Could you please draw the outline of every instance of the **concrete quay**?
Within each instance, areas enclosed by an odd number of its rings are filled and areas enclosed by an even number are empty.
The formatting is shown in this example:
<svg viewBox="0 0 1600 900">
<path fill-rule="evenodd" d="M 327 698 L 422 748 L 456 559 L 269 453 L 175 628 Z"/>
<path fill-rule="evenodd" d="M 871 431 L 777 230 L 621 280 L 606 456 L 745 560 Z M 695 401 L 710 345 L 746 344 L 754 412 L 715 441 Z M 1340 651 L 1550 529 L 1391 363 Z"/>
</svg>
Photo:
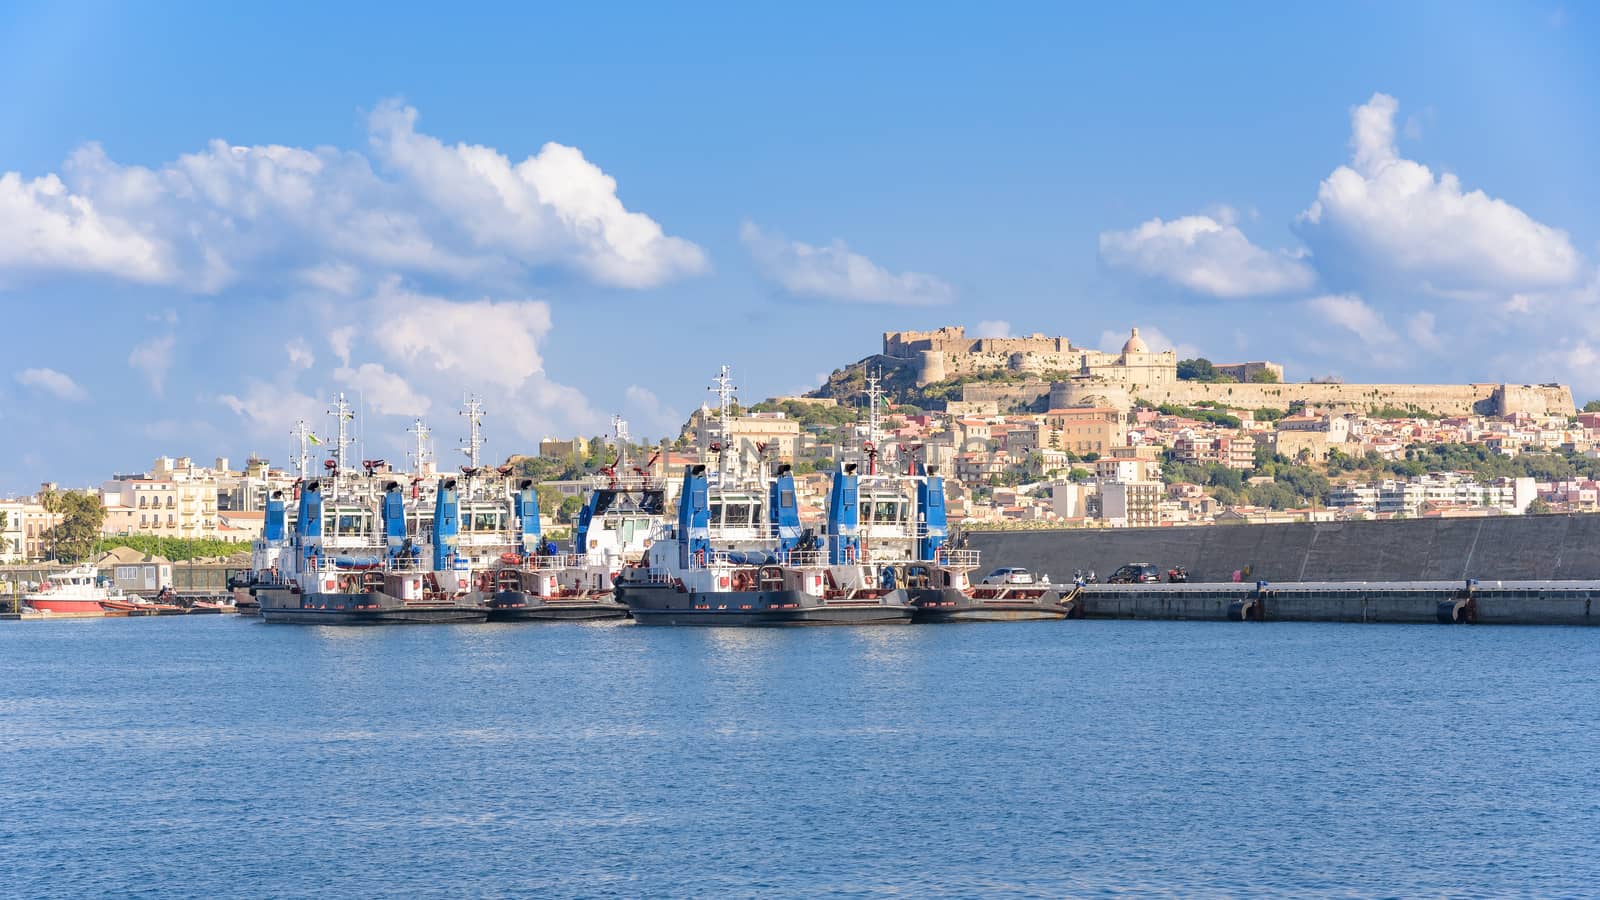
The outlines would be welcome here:
<svg viewBox="0 0 1600 900">
<path fill-rule="evenodd" d="M 1412 582 L 1316 582 L 1243 584 L 1233 582 L 1157 584 L 1087 585 L 1075 593 L 1074 617 L 1261 622 L 1284 621 L 1317 622 L 1563 625 L 1600 625 L 1600 581 Z"/>
</svg>

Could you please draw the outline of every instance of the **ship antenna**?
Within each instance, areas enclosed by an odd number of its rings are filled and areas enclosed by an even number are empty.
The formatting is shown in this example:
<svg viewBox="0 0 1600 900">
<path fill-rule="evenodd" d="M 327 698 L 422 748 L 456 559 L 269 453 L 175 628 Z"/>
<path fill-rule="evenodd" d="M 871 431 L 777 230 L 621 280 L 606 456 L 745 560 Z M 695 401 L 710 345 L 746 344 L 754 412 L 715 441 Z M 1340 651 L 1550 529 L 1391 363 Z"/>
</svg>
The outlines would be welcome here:
<svg viewBox="0 0 1600 900">
<path fill-rule="evenodd" d="M 296 420 L 295 430 L 290 434 L 296 439 L 296 448 L 295 463 L 299 478 L 303 482 L 308 478 L 309 470 L 308 442 L 311 436 L 310 428 L 304 418 Z"/>
<path fill-rule="evenodd" d="M 412 454 L 413 468 L 414 473 L 419 476 L 424 475 L 426 466 L 432 460 L 428 448 L 428 442 L 431 437 L 431 430 L 424 422 L 422 418 L 418 417 L 414 421 L 413 426 L 406 431 L 415 436 L 415 449 Z"/>
<path fill-rule="evenodd" d="M 870 370 L 867 376 L 865 389 L 869 402 L 868 440 L 875 448 L 877 445 L 878 415 L 879 405 L 885 394 L 881 384 L 881 368 L 874 370 Z"/>
<path fill-rule="evenodd" d="M 333 493 L 337 496 L 339 481 L 347 467 L 347 449 L 354 439 L 349 430 L 348 423 L 353 417 L 344 393 L 340 392 L 336 396 L 333 407 L 327 413 L 335 417 L 336 431 L 333 474 L 335 489 Z"/>
<path fill-rule="evenodd" d="M 622 470 L 626 471 L 626 443 L 630 438 L 628 423 L 619 414 L 614 414 L 612 418 L 614 446 L 617 452 L 617 461 L 615 465 Z"/>
<path fill-rule="evenodd" d="M 718 395 L 719 402 L 718 439 L 722 444 L 723 449 L 719 456 L 719 469 L 727 457 L 730 442 L 729 429 L 730 408 L 735 399 L 736 388 L 732 381 L 730 365 L 721 365 L 719 374 L 708 390 Z M 739 465 L 738 454 L 735 454 L 735 466 Z"/>
<path fill-rule="evenodd" d="M 458 413 L 469 418 L 469 436 L 465 441 L 465 446 L 459 448 L 468 458 L 470 467 L 475 470 L 480 467 L 480 452 L 485 440 L 481 434 L 481 424 L 483 413 L 481 399 L 475 395 L 464 395 L 464 408 Z"/>
</svg>

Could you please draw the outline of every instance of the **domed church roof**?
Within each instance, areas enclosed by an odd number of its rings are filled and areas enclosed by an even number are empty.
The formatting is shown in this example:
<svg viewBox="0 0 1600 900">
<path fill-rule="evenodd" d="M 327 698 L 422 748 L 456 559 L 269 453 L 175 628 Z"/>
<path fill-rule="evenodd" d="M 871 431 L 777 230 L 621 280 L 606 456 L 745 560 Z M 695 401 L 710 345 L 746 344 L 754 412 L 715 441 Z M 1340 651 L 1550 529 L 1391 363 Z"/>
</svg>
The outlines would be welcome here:
<svg viewBox="0 0 1600 900">
<path fill-rule="evenodd" d="M 1133 327 L 1131 331 L 1131 336 L 1123 346 L 1122 351 L 1124 354 L 1137 352 L 1141 353 L 1149 351 L 1148 347 L 1144 341 L 1139 335 L 1139 328 Z"/>
</svg>

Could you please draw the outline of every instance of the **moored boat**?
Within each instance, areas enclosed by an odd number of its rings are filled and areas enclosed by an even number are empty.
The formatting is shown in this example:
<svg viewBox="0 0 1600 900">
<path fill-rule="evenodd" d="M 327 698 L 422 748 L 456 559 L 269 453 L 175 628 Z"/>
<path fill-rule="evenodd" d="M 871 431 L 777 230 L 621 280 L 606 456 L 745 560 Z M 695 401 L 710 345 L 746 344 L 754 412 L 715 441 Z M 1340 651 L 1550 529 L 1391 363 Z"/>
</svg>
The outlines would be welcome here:
<svg viewBox="0 0 1600 900">
<path fill-rule="evenodd" d="M 345 466 L 345 450 L 351 442 L 346 425 L 352 416 L 342 393 L 330 413 L 335 417 L 337 436 L 334 457 L 327 461 L 328 478 L 309 481 L 300 487 L 294 529 L 276 565 L 263 579 L 259 572 L 253 590 L 268 623 L 341 625 L 482 622 L 488 615 L 483 604 L 469 598 L 464 571 L 458 570 L 452 549 L 435 540 L 430 569 L 428 556 L 408 535 L 404 492 L 399 481 L 388 481 L 375 497 L 370 477 L 382 466 L 368 465 L 368 480 L 359 483 Z M 456 510 L 436 509 L 435 533 L 447 528 L 454 534 Z M 454 504 L 454 479 L 441 482 L 436 499 L 442 505 L 446 493 Z"/>
<path fill-rule="evenodd" d="M 725 366 L 715 388 L 722 399 L 717 438 L 710 446 L 718 461 L 714 480 L 704 464 L 685 467 L 676 523 L 662 527 L 654 536 L 643 565 L 628 566 L 620 572 L 615 591 L 637 622 L 648 625 L 780 626 L 908 623 L 912 614 L 904 589 L 871 585 L 838 585 L 830 572 L 827 555 L 806 540 L 800 525 L 793 473 L 788 465 L 779 465 L 774 478 L 765 476 L 766 459 L 758 459 L 755 477 L 746 477 L 738 450 L 725 442 L 731 387 Z"/>
<path fill-rule="evenodd" d="M 122 599 L 120 592 L 103 585 L 94 567 L 84 565 L 50 576 L 37 591 L 23 594 L 21 603 L 40 618 L 96 618 L 105 616 L 104 601 Z"/>
</svg>

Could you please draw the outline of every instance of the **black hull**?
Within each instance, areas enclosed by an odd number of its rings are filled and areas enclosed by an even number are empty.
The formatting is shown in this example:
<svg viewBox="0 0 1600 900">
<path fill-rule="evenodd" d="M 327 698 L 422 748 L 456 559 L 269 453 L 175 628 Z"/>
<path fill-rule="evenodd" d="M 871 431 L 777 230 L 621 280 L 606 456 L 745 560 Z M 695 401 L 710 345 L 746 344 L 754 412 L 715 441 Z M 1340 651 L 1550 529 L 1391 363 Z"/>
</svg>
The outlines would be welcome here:
<svg viewBox="0 0 1600 900">
<path fill-rule="evenodd" d="M 615 592 L 637 623 L 644 625 L 727 627 L 779 627 L 908 624 L 911 620 L 911 607 L 896 603 L 875 603 L 855 605 L 827 604 L 801 591 L 765 591 L 701 593 L 681 592 L 668 585 L 619 586 Z"/>
<path fill-rule="evenodd" d="M 384 625 L 480 623 L 486 621 L 488 613 L 487 607 L 472 603 L 405 603 L 397 598 L 378 593 L 360 595 L 342 594 L 293 594 L 278 590 L 262 598 L 261 615 L 266 623 L 287 624 L 355 626 Z"/>
<path fill-rule="evenodd" d="M 624 618 L 629 614 L 627 606 L 613 600 L 564 601 L 548 602 L 534 595 L 518 592 L 501 592 L 494 596 L 488 605 L 488 620 L 492 622 L 543 621 L 577 621 Z"/>
<path fill-rule="evenodd" d="M 983 601 L 951 588 L 936 589 L 914 589 L 910 591 L 910 601 L 914 610 L 913 621 L 920 624 L 972 622 L 1020 621 L 1062 619 L 1068 617 L 1069 609 L 1061 604 L 1058 592 L 1048 591 L 1037 599 L 1009 601 Z"/>
</svg>

